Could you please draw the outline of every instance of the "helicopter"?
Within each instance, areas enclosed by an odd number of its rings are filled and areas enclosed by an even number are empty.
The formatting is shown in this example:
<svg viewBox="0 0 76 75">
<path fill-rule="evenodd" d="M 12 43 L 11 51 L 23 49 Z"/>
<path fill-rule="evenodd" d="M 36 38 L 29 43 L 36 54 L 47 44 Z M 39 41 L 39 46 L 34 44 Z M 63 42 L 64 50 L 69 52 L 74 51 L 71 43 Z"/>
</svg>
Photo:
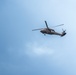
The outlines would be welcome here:
<svg viewBox="0 0 76 75">
<path fill-rule="evenodd" d="M 44 21 L 46 26 L 46 28 L 33 29 L 32 31 L 40 30 L 41 33 L 45 35 L 47 34 L 52 35 L 58 35 L 62 37 L 62 36 L 66 35 L 66 30 L 64 30 L 62 29 L 63 32 L 61 33 L 56 32 L 55 30 L 48 27 L 47 21 Z M 53 27 L 56 27 L 61 26 L 65 24 L 61 24 L 59 25 Z"/>
</svg>

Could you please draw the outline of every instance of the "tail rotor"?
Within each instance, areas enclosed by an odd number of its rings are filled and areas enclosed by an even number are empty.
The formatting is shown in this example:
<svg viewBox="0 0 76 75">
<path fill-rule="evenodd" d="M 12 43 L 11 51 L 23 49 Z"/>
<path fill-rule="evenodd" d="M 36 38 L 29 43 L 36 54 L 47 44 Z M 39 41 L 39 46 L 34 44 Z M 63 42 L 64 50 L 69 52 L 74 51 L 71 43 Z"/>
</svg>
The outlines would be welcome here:
<svg viewBox="0 0 76 75">
<path fill-rule="evenodd" d="M 63 30 L 62 28 L 63 33 L 62 31 L 61 37 L 62 36 L 66 35 L 66 30 Z"/>
</svg>

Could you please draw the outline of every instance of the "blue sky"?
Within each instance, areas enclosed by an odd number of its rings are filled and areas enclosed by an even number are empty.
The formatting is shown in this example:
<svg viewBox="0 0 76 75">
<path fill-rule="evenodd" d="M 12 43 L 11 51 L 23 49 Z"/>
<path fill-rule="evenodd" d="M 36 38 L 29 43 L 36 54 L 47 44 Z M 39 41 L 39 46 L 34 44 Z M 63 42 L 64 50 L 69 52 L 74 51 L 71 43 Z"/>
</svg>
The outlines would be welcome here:
<svg viewBox="0 0 76 75">
<path fill-rule="evenodd" d="M 0 1 L 0 40 L 0 75 L 76 75 L 76 40 L 76 28 L 75 30 L 76 24 L 76 3 L 75 5 L 76 1 L 74 0 L 38 0 L 4 0 Z M 44 21 L 46 20 L 48 23 L 49 27 L 64 23 L 64 26 L 62 27 L 55 28 L 56 31 L 61 32 L 62 32 L 62 28 L 65 29 L 66 29 L 67 35 L 61 38 L 62 37 L 56 36 L 52 36 L 48 35 L 46 36 L 42 35 L 39 31 L 33 32 L 32 33 L 32 29 L 36 28 L 40 28 L 45 27 Z"/>
</svg>

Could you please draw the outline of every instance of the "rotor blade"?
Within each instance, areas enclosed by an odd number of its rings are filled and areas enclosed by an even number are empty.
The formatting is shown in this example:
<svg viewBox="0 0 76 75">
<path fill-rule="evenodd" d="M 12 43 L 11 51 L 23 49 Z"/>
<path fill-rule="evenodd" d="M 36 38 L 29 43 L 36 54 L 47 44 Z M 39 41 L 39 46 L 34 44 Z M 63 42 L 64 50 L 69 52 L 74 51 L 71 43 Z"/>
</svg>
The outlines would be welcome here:
<svg viewBox="0 0 76 75">
<path fill-rule="evenodd" d="M 49 28 L 46 21 L 45 20 L 46 27 Z"/>
<path fill-rule="evenodd" d="M 44 28 L 39 28 L 41 29 L 33 29 L 32 31 L 40 30 Z"/>
<path fill-rule="evenodd" d="M 67 30 L 62 29 L 62 31 L 66 32 L 65 31 Z"/>
<path fill-rule="evenodd" d="M 56 27 L 63 26 L 65 24 L 59 24 L 61 25 L 53 26 L 53 28 Z"/>
</svg>

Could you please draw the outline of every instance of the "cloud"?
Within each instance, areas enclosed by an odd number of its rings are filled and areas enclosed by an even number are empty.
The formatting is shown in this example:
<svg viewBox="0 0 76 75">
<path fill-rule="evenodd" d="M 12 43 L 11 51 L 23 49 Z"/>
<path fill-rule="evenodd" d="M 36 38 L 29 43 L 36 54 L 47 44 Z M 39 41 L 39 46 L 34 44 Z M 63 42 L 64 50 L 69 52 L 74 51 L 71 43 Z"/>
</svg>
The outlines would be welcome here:
<svg viewBox="0 0 76 75">
<path fill-rule="evenodd" d="M 27 49 L 26 52 L 28 55 L 35 55 L 39 56 L 48 55 L 52 55 L 54 52 L 53 48 L 52 50 L 49 46 L 47 46 L 44 44 L 41 45 L 41 44 L 37 42 L 32 42 L 34 43 L 28 43 L 26 46 Z"/>
</svg>

